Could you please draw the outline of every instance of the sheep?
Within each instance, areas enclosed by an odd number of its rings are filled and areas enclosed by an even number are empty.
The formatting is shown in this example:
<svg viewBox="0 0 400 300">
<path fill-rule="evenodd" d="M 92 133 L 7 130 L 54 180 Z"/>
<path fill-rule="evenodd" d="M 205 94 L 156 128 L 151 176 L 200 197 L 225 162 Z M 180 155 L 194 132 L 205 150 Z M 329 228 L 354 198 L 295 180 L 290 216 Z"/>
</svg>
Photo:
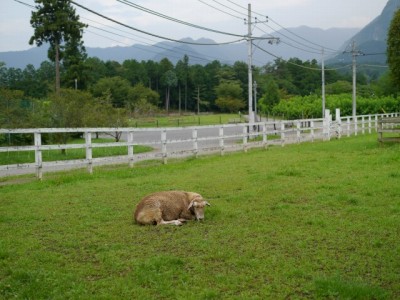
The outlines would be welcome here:
<svg viewBox="0 0 400 300">
<path fill-rule="evenodd" d="M 166 225 L 166 224 L 179 226 L 188 220 L 196 219 L 197 220 L 204 220 L 204 209 L 206 205 L 210 207 L 210 203 L 204 200 L 200 194 L 191 192 L 179 191 L 161 191 L 145 196 L 137 205 L 134 214 L 134 218 L 137 224 L 144 225 L 149 225 L 153 224 L 160 225 Z"/>
</svg>

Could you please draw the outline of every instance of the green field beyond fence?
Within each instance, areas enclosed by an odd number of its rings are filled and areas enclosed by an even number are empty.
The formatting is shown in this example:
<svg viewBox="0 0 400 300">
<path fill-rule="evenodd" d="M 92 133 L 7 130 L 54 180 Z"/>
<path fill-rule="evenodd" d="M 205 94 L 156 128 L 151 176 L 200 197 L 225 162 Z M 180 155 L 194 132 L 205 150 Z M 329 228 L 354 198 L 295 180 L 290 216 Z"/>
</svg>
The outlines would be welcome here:
<svg viewBox="0 0 400 300">
<path fill-rule="evenodd" d="M 236 123 L 247 122 L 244 116 L 240 114 L 212 114 L 190 115 L 180 115 L 172 115 L 166 116 L 139 118 L 130 120 L 130 126 L 137 127 L 182 127 L 187 126 L 210 125 Z"/>
<path fill-rule="evenodd" d="M 400 299 L 400 144 L 378 144 L 375 134 L 325 142 L 308 143 L 216 156 L 208 156 L 172 161 L 166 166 L 157 161 L 138 162 L 134 168 L 118 166 L 100 167 L 92 176 L 82 170 L 47 174 L 42 182 L 31 176 L 0 178 L 0 299 Z M 132 222 L 132 213 L 140 198 L 151 192 L 172 189 L 198 191 L 211 203 L 204 222 L 189 222 L 181 227 L 138 226 Z"/>
</svg>

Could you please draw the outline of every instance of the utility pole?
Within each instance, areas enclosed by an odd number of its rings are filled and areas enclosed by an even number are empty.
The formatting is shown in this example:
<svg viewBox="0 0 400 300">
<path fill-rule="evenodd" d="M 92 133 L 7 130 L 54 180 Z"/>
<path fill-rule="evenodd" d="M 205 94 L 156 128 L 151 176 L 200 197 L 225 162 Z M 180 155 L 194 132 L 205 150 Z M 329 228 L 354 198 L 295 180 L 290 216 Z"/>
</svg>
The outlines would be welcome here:
<svg viewBox="0 0 400 300">
<path fill-rule="evenodd" d="M 322 48 L 322 64 L 321 62 L 322 68 L 321 66 L 322 74 L 322 117 L 325 118 L 325 105 L 326 101 L 325 94 L 325 70 L 324 53 L 324 48 Z"/>
<path fill-rule="evenodd" d="M 248 27 L 248 119 L 249 124 L 254 123 L 253 105 L 252 107 L 253 98 L 252 91 L 253 91 L 252 84 L 253 81 L 252 76 L 252 30 L 251 25 L 252 27 L 251 14 L 251 5 L 249 2 L 248 7 L 248 19 L 247 23 Z"/>
<path fill-rule="evenodd" d="M 351 51 L 346 51 L 342 53 L 351 53 L 352 55 L 352 75 L 353 79 L 352 90 L 352 113 L 353 119 L 356 115 L 356 57 L 365 54 L 358 50 L 356 50 L 356 44 L 354 40 L 352 42 L 352 47 Z"/>
<path fill-rule="evenodd" d="M 254 90 L 254 106 L 255 118 L 255 122 L 258 122 L 257 113 L 257 83 L 258 82 L 254 81 L 254 86 L 253 84 Z"/>
<path fill-rule="evenodd" d="M 245 19 L 245 24 L 247 23 L 248 27 L 247 41 L 248 43 L 248 114 L 249 118 L 248 121 L 251 125 L 255 121 L 255 117 L 253 107 L 253 86 L 252 65 L 252 57 L 253 53 L 252 48 L 253 39 L 252 34 L 252 25 L 258 23 L 263 23 L 268 22 L 268 20 L 262 21 L 257 21 L 257 17 L 253 23 L 251 17 L 251 5 L 249 2 L 248 7 L 248 17 L 247 21 Z M 268 38 L 257 38 L 262 39 L 269 40 L 270 45 L 275 41 L 279 42 L 279 38 L 272 37 Z"/>
</svg>

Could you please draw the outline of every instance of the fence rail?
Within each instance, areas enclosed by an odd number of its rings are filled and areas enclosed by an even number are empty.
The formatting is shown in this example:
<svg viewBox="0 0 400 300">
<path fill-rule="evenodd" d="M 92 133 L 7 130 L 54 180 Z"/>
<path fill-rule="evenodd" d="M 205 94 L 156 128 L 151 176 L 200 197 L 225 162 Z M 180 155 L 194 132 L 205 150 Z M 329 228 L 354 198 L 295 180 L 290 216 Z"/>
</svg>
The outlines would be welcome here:
<svg viewBox="0 0 400 300">
<path fill-rule="evenodd" d="M 236 151 L 241 150 L 246 152 L 249 148 L 258 147 L 267 147 L 271 145 L 278 145 L 283 146 L 288 143 L 298 143 L 317 140 L 328 140 L 345 136 L 369 133 L 378 130 L 378 121 L 382 118 L 391 118 L 398 117 L 399 113 L 364 115 L 354 117 L 340 117 L 340 111 L 336 110 L 334 121 L 328 109 L 323 119 L 307 119 L 260 122 L 252 124 L 247 123 L 203 126 L 160 128 L 46 128 L 24 129 L 0 129 L 0 135 L 33 134 L 33 145 L 0 147 L 0 152 L 34 151 L 35 163 L 0 165 L 0 177 L 13 174 L 12 170 L 22 170 L 36 172 L 36 176 L 41 180 L 43 175 L 43 169 L 48 170 L 62 166 L 87 166 L 88 172 L 93 173 L 93 164 L 122 163 L 128 163 L 132 167 L 136 161 L 148 159 L 161 158 L 163 163 L 167 163 L 169 157 L 177 157 L 191 155 L 196 157 L 200 154 L 212 152 L 218 152 L 222 155 L 228 151 Z M 76 160 L 43 162 L 43 150 L 85 149 L 85 158 Z M 81 133 L 85 140 L 85 144 L 43 144 L 42 134 Z M 93 158 L 93 148 L 116 147 L 127 147 L 126 155 L 101 158 Z M 100 143 L 93 143 L 92 138 L 93 134 L 121 133 L 124 138 L 124 142 Z M 137 145 L 153 146 L 155 150 L 148 153 L 135 154 L 133 147 Z"/>
</svg>

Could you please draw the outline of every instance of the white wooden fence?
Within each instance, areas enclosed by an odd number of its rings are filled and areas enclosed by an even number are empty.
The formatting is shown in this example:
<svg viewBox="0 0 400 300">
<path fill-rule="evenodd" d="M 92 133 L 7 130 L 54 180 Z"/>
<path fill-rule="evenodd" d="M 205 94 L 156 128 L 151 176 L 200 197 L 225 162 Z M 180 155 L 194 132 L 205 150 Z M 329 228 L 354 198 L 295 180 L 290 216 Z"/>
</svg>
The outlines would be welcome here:
<svg viewBox="0 0 400 300">
<path fill-rule="evenodd" d="M 191 155 L 195 156 L 209 152 L 219 152 L 222 156 L 227 151 L 246 151 L 253 147 L 267 147 L 271 145 L 279 145 L 283 146 L 288 143 L 298 143 L 320 139 L 327 141 L 333 138 L 340 138 L 346 136 L 376 132 L 379 118 L 399 117 L 399 113 L 364 115 L 354 117 L 340 117 L 340 111 L 336 110 L 334 121 L 328 109 L 323 119 L 286 120 L 254 123 L 229 124 L 223 125 L 164 128 L 46 128 L 24 129 L 0 129 L 0 134 L 10 135 L 15 134 L 33 134 L 34 145 L 0 147 L 0 152 L 29 151 L 34 151 L 35 163 L 0 165 L 0 176 L 16 174 L 13 170 L 24 170 L 28 172 L 36 171 L 36 176 L 42 180 L 43 170 L 51 170 L 58 167 L 67 168 L 67 166 L 86 166 L 89 172 L 93 173 L 93 164 L 101 164 L 126 162 L 132 167 L 135 161 L 147 159 L 161 158 L 163 163 L 167 163 L 168 158 Z M 85 149 L 86 154 L 84 159 L 75 160 L 43 162 L 43 150 Z M 42 144 L 42 134 L 53 134 L 56 133 L 83 133 L 85 144 Z M 93 148 L 104 147 L 120 147 L 124 145 L 127 149 L 126 155 L 115 157 L 93 158 Z M 103 143 L 93 143 L 92 138 L 93 133 L 115 133 L 120 132 L 124 138 L 123 142 Z M 137 145 L 147 145 L 157 149 L 149 153 L 135 154 L 133 147 Z"/>
</svg>

